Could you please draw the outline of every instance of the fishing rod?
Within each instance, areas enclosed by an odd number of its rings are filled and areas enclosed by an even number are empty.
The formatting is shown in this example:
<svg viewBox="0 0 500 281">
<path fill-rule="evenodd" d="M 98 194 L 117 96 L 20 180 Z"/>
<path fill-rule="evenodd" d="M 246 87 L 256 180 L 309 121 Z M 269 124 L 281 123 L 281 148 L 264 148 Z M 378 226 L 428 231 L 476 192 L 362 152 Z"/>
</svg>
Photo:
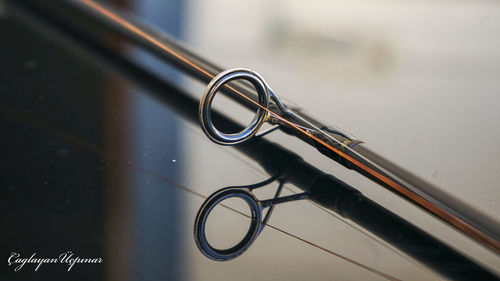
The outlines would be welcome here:
<svg viewBox="0 0 500 281">
<path fill-rule="evenodd" d="M 305 192 L 286 197 L 277 197 L 263 201 L 245 198 L 256 205 L 265 204 L 270 208 L 266 215 L 267 219 L 272 212 L 272 205 L 297 200 L 307 199 L 337 213 L 343 217 L 348 218 L 444 276 L 458 280 L 494 280 L 496 276 L 480 265 L 371 200 L 355 189 L 331 175 L 325 173 L 303 160 L 300 156 L 277 144 L 261 137 L 253 139 L 234 147 L 258 163 L 272 178 L 254 186 L 252 188 L 268 185 L 275 180 L 292 184 Z M 36 19 L 31 13 L 21 18 L 26 22 L 59 40 L 64 40 L 64 37 L 77 42 L 67 47 L 86 57 L 90 56 L 91 60 L 103 67 L 119 74 L 145 88 L 173 111 L 192 123 L 198 123 L 198 100 L 178 90 L 153 74 L 141 68 L 123 56 L 113 51 L 85 35 L 70 28 L 54 19 Z M 202 251 L 206 251 L 209 242 L 199 234 L 204 233 L 203 224 L 209 214 L 203 211 L 215 206 L 213 199 L 222 192 L 245 190 L 246 187 L 232 187 L 223 189 L 208 197 L 200 210 L 195 223 L 195 235 L 197 243 Z M 253 226 L 245 237 L 239 245 L 231 251 L 226 251 L 223 259 L 227 260 L 243 253 L 254 241 L 268 221 L 252 217 Z M 243 126 L 216 111 L 211 111 L 218 124 L 223 130 L 242 130 Z M 354 264 L 390 280 L 397 279 L 391 276 L 344 257 L 338 256 Z M 256 208 L 254 214 L 258 215 L 261 211 Z M 213 258 L 213 253 L 203 252 Z M 41 25 L 46 25 L 49 30 L 43 29 Z"/>
<path fill-rule="evenodd" d="M 257 73 L 239 69 L 221 76 L 223 69 L 195 54 L 165 34 L 144 24 L 132 17 L 119 12 L 103 4 L 89 0 L 71 1 L 65 0 L 49 1 L 21 0 L 64 20 L 83 27 L 90 23 L 81 19 L 91 19 L 90 24 L 113 32 L 146 49 L 190 75 L 200 80 L 211 84 L 205 93 L 206 99 L 200 105 L 200 117 L 204 130 L 212 141 L 226 145 L 235 144 L 250 140 L 256 133 L 264 121 L 268 121 L 284 132 L 294 136 L 317 148 L 320 152 L 348 168 L 356 171 L 441 219 L 496 253 L 500 253 L 500 227 L 495 220 L 476 210 L 464 202 L 402 168 L 367 148 L 363 142 L 338 128 L 326 125 L 296 108 L 288 108 Z M 240 133 L 231 135 L 223 133 L 213 126 L 210 119 L 211 100 L 219 89 L 249 109 L 257 110 L 255 117 L 251 124 Z M 255 88 L 245 83 L 226 84 L 227 82 L 242 79 L 249 81 Z"/>
</svg>

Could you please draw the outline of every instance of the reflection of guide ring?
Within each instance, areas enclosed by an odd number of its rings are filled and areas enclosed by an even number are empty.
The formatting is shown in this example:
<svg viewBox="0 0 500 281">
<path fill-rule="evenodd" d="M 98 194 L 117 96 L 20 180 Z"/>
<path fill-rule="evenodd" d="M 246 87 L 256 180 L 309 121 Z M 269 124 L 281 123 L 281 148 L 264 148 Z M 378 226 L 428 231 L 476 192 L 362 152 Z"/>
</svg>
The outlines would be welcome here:
<svg viewBox="0 0 500 281">
<path fill-rule="evenodd" d="M 231 69 L 220 73 L 209 83 L 200 102 L 199 111 L 199 117 L 202 129 L 211 140 L 219 144 L 226 145 L 236 144 L 247 140 L 253 136 L 259 129 L 265 120 L 267 113 L 263 108 L 268 108 L 270 95 L 268 87 L 262 77 L 257 73 L 247 69 L 239 68 Z M 213 124 L 211 117 L 211 108 L 214 97 L 218 90 L 227 83 L 238 79 L 243 79 L 249 81 L 256 89 L 258 96 L 258 102 L 261 107 L 258 108 L 253 119 L 247 127 L 238 133 L 227 134 L 219 131 Z"/>
<path fill-rule="evenodd" d="M 197 214 L 194 225 L 194 237 L 197 245 L 201 252 L 207 257 L 213 260 L 220 261 L 225 261 L 233 259 L 237 257 L 247 250 L 255 240 L 259 234 L 262 227 L 262 208 L 261 204 L 249 190 L 236 187 L 229 187 L 220 190 L 209 197 L 207 199 L 200 208 Z M 206 238 L 205 228 L 207 219 L 213 208 L 223 201 L 234 197 L 241 198 L 247 203 L 251 210 L 251 223 L 248 231 L 244 238 L 236 245 L 227 249 L 217 249 L 210 245 Z"/>
</svg>

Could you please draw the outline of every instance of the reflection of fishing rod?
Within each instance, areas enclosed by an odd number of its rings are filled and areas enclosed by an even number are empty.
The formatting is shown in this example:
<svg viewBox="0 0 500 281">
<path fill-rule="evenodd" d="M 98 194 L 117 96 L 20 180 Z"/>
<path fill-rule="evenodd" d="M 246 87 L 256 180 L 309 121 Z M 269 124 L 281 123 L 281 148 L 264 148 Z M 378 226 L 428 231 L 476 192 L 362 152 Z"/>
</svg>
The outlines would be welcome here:
<svg viewBox="0 0 500 281">
<path fill-rule="evenodd" d="M 336 128 L 332 128 L 296 110 L 290 110 L 280 103 L 265 82 L 256 75 L 247 77 L 240 76 L 236 78 L 251 80 L 257 91 L 243 83 L 218 86 L 231 97 L 250 108 L 258 110 L 255 126 L 247 127 L 244 139 L 235 138 L 240 142 L 252 136 L 265 120 L 278 124 L 280 129 L 289 134 L 296 136 L 315 147 L 322 153 L 347 167 L 360 173 L 435 215 L 495 252 L 500 254 L 500 228 L 495 220 L 472 208 L 463 202 L 380 156 L 355 139 Z M 85 29 L 97 27 L 112 31 L 145 48 L 189 74 L 205 82 L 212 81 L 222 69 L 192 53 L 167 36 L 131 18 L 90 0 L 72 1 L 63 0 L 55 1 L 17 0 L 17 2 L 27 3 L 49 15 Z M 211 138 L 219 143 L 230 144 L 226 136 L 221 138 Z M 264 103 L 269 97 L 275 99 L 268 104 Z M 209 106 L 204 114 L 210 114 Z M 226 77 L 220 76 L 218 82 Z M 218 87 L 212 87 L 213 93 Z M 205 127 L 210 127 L 208 122 Z"/>
<path fill-rule="evenodd" d="M 258 162 L 270 175 L 277 175 L 306 192 L 308 199 L 336 212 L 369 230 L 409 255 L 444 275 L 454 279 L 474 279 L 479 280 L 494 279 L 495 276 L 482 267 L 431 236 L 422 231 L 364 196 L 358 191 L 330 175 L 324 173 L 315 167 L 305 162 L 301 157 L 281 146 L 262 138 L 255 138 L 235 148 Z M 186 119 L 194 123 L 198 123 L 198 100 L 179 91 L 126 59 L 80 33 L 76 32 L 56 21 L 50 21 L 51 27 L 57 26 L 55 34 L 60 38 L 61 33 L 67 35 L 81 43 L 84 53 L 93 55 L 96 62 L 117 72 L 154 93 L 157 98 Z M 218 121 L 219 126 L 225 130 L 241 130 L 242 126 L 217 112 L 213 111 L 213 115 Z M 41 29 L 41 22 L 35 21 L 31 24 Z M 76 51 L 82 51 L 76 47 Z"/>
</svg>

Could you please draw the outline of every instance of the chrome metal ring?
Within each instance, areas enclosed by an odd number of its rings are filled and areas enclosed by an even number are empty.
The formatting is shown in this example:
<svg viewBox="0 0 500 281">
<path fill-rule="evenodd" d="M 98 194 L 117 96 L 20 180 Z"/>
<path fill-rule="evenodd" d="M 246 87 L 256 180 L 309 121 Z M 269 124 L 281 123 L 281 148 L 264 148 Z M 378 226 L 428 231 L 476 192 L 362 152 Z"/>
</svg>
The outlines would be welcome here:
<svg viewBox="0 0 500 281">
<path fill-rule="evenodd" d="M 262 108 L 268 108 L 269 104 L 269 90 L 267 85 L 261 76 L 255 72 L 248 69 L 240 68 L 232 69 L 220 73 L 209 83 L 200 102 L 199 111 L 199 117 L 202 129 L 209 138 L 216 143 L 224 145 L 233 145 L 247 140 L 253 136 L 260 128 L 265 120 L 268 112 Z M 214 97 L 218 90 L 227 83 L 238 79 L 243 79 L 249 81 L 256 89 L 258 96 L 258 102 L 261 107 L 258 108 L 253 119 L 247 127 L 238 133 L 227 134 L 220 131 L 214 126 L 211 117 L 211 108 Z"/>
<path fill-rule="evenodd" d="M 197 214 L 194 225 L 194 238 L 199 249 L 207 258 L 217 261 L 226 261 L 236 258 L 247 250 L 255 240 L 259 234 L 262 226 L 262 209 L 260 203 L 250 191 L 242 188 L 229 187 L 220 190 L 209 197 L 200 208 Z M 225 249 L 218 249 L 212 246 L 207 240 L 205 231 L 206 223 L 208 217 L 213 208 L 224 200 L 234 197 L 241 198 L 249 205 L 251 212 L 251 223 L 248 232 L 240 242 L 231 248 Z"/>
</svg>

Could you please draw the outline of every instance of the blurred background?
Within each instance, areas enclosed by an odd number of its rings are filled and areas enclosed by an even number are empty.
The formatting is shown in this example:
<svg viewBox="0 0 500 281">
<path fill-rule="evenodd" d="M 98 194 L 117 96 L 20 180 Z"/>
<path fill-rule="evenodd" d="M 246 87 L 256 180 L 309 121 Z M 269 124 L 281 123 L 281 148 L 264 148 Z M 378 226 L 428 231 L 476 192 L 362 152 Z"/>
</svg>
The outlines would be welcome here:
<svg viewBox="0 0 500 281">
<path fill-rule="evenodd" d="M 249 251 L 233 261 L 221 263 L 208 260 L 197 250 L 192 233 L 194 217 L 204 199 L 186 192 L 183 187 L 206 196 L 224 186 L 253 184 L 269 177 L 258 164 L 231 148 L 216 146 L 205 137 L 197 124 L 187 122 L 170 108 L 149 95 L 149 91 L 104 67 L 78 50 L 77 46 L 15 18 L 3 4 L 0 8 L 1 33 L 0 90 L 3 136 L 0 163 L 4 234 L 1 258 L 6 259 L 11 251 L 52 256 L 70 250 L 90 256 L 104 256 L 103 265 L 83 265 L 69 273 L 55 266 L 43 272 L 34 272 L 29 267 L 18 274 L 3 266 L 1 276 L 6 280 L 37 280 L 42 277 L 69 276 L 74 280 L 165 280 L 375 280 L 380 277 L 280 232 L 266 228 Z M 500 3 L 495 1 L 276 1 L 119 0 L 105 2 L 164 31 L 204 58 L 226 68 L 239 67 L 251 68 L 261 74 L 279 96 L 299 106 L 318 119 L 346 129 L 364 141 L 367 146 L 466 202 L 500 223 L 500 111 L 498 106 L 500 101 Z M 435 280 L 441 277 L 358 227 L 346 223 L 305 201 L 278 206 L 270 220 L 272 225 L 335 252 L 404 280 Z M 378 185 L 328 159 L 312 148 L 282 133 L 274 133 L 267 137 L 298 154 L 310 163 L 352 185 L 368 197 L 499 274 L 500 257 Z M 190 78 L 140 48 L 117 42 L 115 47 L 142 66 L 197 98 L 201 98 L 205 85 Z M 234 213 L 216 210 L 208 235 L 222 246 L 232 245 L 245 231 L 246 221 Z M 214 106 L 240 122 L 248 122 L 252 115 L 228 100 L 217 98 Z M 263 197 L 272 195 L 275 189 L 262 192 Z M 241 202 L 231 202 L 237 208 L 245 209 Z M 287 192 L 298 191 L 289 185 Z"/>
</svg>

